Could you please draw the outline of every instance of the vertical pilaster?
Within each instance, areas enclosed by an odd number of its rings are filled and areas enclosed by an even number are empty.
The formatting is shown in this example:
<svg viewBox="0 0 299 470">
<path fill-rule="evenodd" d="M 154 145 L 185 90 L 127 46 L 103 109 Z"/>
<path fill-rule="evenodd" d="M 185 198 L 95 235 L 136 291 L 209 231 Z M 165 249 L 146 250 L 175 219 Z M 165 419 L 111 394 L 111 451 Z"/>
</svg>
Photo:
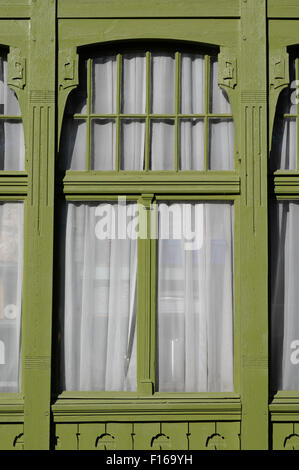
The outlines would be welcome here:
<svg viewBox="0 0 299 470">
<path fill-rule="evenodd" d="M 138 377 L 138 393 L 149 395 L 153 393 L 153 388 L 155 380 L 154 373 L 155 369 L 154 365 L 155 349 L 155 331 L 153 313 L 153 301 L 151 289 L 152 288 L 151 277 L 154 266 L 155 260 L 153 260 L 151 251 L 152 245 L 150 237 L 151 227 L 151 205 L 154 195 L 152 194 L 142 194 L 138 201 L 139 205 L 139 217 L 140 237 L 138 240 L 138 280 L 137 287 L 138 291 L 137 300 L 137 327 L 138 369 L 137 373 Z"/>
<path fill-rule="evenodd" d="M 241 0 L 240 67 L 241 85 L 240 114 L 241 126 L 241 197 L 240 220 L 240 255 L 241 277 L 240 282 L 241 294 L 240 298 L 241 328 L 241 380 L 242 414 L 241 444 L 243 449 L 268 449 L 268 270 L 267 199 L 267 81 L 266 0 Z"/>
<path fill-rule="evenodd" d="M 25 449 L 48 449 L 50 442 L 50 401 L 51 379 L 51 338 L 53 241 L 54 181 L 55 135 L 55 70 L 56 0 L 32 0 L 32 10 L 30 34 L 29 62 L 28 73 L 29 99 L 27 111 L 29 119 L 28 152 L 28 161 L 29 189 L 26 210 L 27 223 L 25 237 L 24 309 L 23 350 L 24 362 L 23 366 L 24 416 L 24 429 Z"/>
</svg>

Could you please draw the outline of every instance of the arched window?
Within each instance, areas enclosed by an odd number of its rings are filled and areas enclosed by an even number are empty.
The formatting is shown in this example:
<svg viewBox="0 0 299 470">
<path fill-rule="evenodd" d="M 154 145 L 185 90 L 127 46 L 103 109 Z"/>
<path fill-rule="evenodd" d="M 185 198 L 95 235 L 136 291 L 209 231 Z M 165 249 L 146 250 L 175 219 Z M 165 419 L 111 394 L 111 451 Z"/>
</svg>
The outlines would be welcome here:
<svg viewBox="0 0 299 470">
<path fill-rule="evenodd" d="M 104 55 L 92 57 L 81 61 L 80 86 L 68 99 L 61 151 L 64 168 L 72 170 L 131 171 L 230 170 L 234 169 L 234 131 L 231 108 L 227 96 L 218 85 L 218 63 L 216 55 L 211 56 L 203 53 L 168 47 L 164 49 L 155 48 L 140 50 L 140 49 L 116 53 L 111 51 Z"/>
<path fill-rule="evenodd" d="M 200 179 L 216 170 L 226 172 L 234 169 L 234 130 L 231 107 L 226 95 L 218 85 L 217 51 L 168 45 L 141 48 L 99 48 L 100 53 L 81 57 L 79 88 L 70 94 L 66 109 L 59 155 L 60 167 L 65 171 L 63 183 L 67 201 L 61 216 L 61 245 L 64 256 L 60 309 L 61 366 L 61 388 L 65 390 L 172 392 L 233 391 L 233 203 L 222 195 L 209 201 L 200 196 Z"/>
</svg>

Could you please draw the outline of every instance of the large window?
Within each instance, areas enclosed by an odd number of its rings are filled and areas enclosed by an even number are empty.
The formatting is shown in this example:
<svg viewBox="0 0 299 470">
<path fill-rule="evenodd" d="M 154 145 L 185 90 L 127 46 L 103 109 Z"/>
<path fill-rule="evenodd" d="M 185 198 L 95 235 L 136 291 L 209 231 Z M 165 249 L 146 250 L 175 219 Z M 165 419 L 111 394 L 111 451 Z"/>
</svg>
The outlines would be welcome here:
<svg viewBox="0 0 299 470">
<path fill-rule="evenodd" d="M 22 297 L 23 260 L 23 202 L 11 197 L 18 183 L 13 177 L 13 172 L 24 170 L 25 158 L 25 151 L 23 127 L 20 108 L 16 95 L 7 85 L 7 55 L 2 51 L 0 58 L 0 180 L 3 184 L 9 175 L 11 187 L 1 191 L 0 202 L 0 392 L 19 392 L 21 384 L 20 356 L 21 352 L 21 319 Z"/>
<path fill-rule="evenodd" d="M 272 300 L 271 319 L 272 341 L 272 385 L 273 391 L 284 390 L 299 390 L 298 360 L 299 332 L 298 309 L 299 305 L 298 290 L 299 273 L 298 268 L 298 256 L 299 252 L 298 233 L 299 224 L 298 197 L 299 193 L 298 178 L 298 154 L 297 140 L 299 134 L 297 130 L 299 125 L 296 80 L 299 76 L 299 59 L 291 52 L 290 57 L 290 84 L 280 95 L 277 107 L 273 133 L 271 157 L 272 167 L 276 171 L 273 177 L 275 198 L 272 202 L 270 214 L 271 228 L 271 294 Z"/>
<path fill-rule="evenodd" d="M 217 392 L 234 391 L 233 335 L 233 237 L 234 231 L 233 202 L 223 195 L 204 197 L 198 192 L 195 181 L 178 191 L 168 190 L 166 184 L 168 176 L 178 174 L 178 182 L 184 181 L 184 174 L 207 175 L 216 170 L 234 170 L 234 132 L 231 108 L 227 96 L 218 85 L 217 52 L 167 46 L 140 49 L 110 50 L 104 55 L 81 56 L 79 88 L 70 94 L 66 109 L 60 148 L 60 168 L 68 170 L 63 176 L 66 201 L 61 211 L 59 224 L 61 231 L 60 245 L 64 255 L 60 308 L 61 389 L 71 391 L 93 390 L 102 391 L 138 391 L 146 380 L 152 383 L 154 392 Z"/>
</svg>

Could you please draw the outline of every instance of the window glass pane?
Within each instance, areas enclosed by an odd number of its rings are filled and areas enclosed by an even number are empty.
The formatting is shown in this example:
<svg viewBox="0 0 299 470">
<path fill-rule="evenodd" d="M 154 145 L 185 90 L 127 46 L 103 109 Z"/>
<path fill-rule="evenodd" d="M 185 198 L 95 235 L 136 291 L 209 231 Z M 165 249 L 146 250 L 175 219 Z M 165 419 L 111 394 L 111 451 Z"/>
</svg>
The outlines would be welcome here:
<svg viewBox="0 0 299 470">
<path fill-rule="evenodd" d="M 279 169 L 286 170 L 295 170 L 297 166 L 296 163 L 297 148 L 296 127 L 296 118 L 289 118 L 281 119 L 277 116 L 274 126 L 272 140 L 271 163 L 273 170 Z"/>
<path fill-rule="evenodd" d="M 296 81 L 295 63 L 296 65 L 295 59 L 290 58 L 289 64 L 290 82 L 289 86 L 287 87 L 280 93 L 277 105 L 277 109 L 276 112 L 281 116 L 284 114 L 296 114 L 296 86 L 295 79 Z"/>
<path fill-rule="evenodd" d="M 204 170 L 204 120 L 189 119 L 191 120 L 184 119 L 180 121 L 180 170 Z"/>
<path fill-rule="evenodd" d="M 175 129 L 174 120 L 153 120 L 151 123 L 151 170 L 174 170 L 175 166 Z"/>
<path fill-rule="evenodd" d="M 115 120 L 110 120 L 98 119 L 96 120 L 92 120 L 91 136 L 92 140 L 91 153 L 91 168 L 97 170 L 115 170 L 116 149 L 115 145 L 116 143 Z"/>
<path fill-rule="evenodd" d="M 120 168 L 123 170 L 144 170 L 145 144 L 145 121 L 137 120 L 121 120 L 121 157 Z"/>
<path fill-rule="evenodd" d="M 22 121 L 16 120 L 6 120 L 2 119 L 0 122 L 0 170 L 24 170 L 25 152 L 24 136 L 23 129 L 23 125 Z"/>
<path fill-rule="evenodd" d="M 181 54 L 181 112 L 184 114 L 200 114 L 204 112 L 205 82 L 205 61 L 203 55 L 191 54 Z"/>
<path fill-rule="evenodd" d="M 66 114 L 87 114 L 87 60 L 80 60 L 79 65 L 79 84 L 76 89 L 71 92 L 68 98 L 66 108 Z"/>
<path fill-rule="evenodd" d="M 233 390 L 233 234 L 233 206 L 228 203 L 160 203 L 159 208 L 158 277 L 158 301 L 157 305 L 158 325 L 158 365 L 157 378 L 159 391 L 168 392 L 221 392 Z"/>
<path fill-rule="evenodd" d="M 111 114 L 116 112 L 116 98 L 117 76 L 116 56 L 104 56 L 93 60 L 92 73 L 92 109 L 94 113 L 101 114 Z"/>
<path fill-rule="evenodd" d="M 1 57 L 0 58 L 0 114 L 15 116 L 21 115 L 19 104 L 16 96 L 14 92 L 8 87 L 7 82 L 7 60 Z"/>
<path fill-rule="evenodd" d="M 210 91 L 211 89 L 210 98 L 210 108 L 212 113 L 219 114 L 231 114 L 231 107 L 227 95 L 218 84 L 218 60 L 215 58 L 211 58 L 210 73 Z"/>
<path fill-rule="evenodd" d="M 123 54 L 123 69 L 122 73 L 123 77 L 122 98 L 122 112 L 125 114 L 135 113 L 136 114 L 141 114 L 145 113 L 146 103 L 146 61 L 145 54 L 138 54 Z"/>
<path fill-rule="evenodd" d="M 297 140 L 296 117 L 292 118 L 283 116 L 286 114 L 296 114 L 296 107 L 295 60 L 290 57 L 290 85 L 280 93 L 277 104 L 272 137 L 270 161 L 271 170 L 295 170 L 297 166 L 296 162 L 297 146 Z"/>
<path fill-rule="evenodd" d="M 157 54 L 155 52 L 152 56 L 152 85 L 151 95 L 152 103 L 152 113 L 159 114 L 174 114 L 175 98 L 175 59 L 174 54 L 161 53 Z"/>
<path fill-rule="evenodd" d="M 22 286 L 23 260 L 23 203 L 19 202 L 15 203 L 6 203 L 1 202 L 0 205 L 0 392 L 20 392 L 20 362 L 21 342 L 20 338 L 21 330 L 21 308 Z"/>
<path fill-rule="evenodd" d="M 209 141 L 209 169 L 214 170 L 232 170 L 234 167 L 234 125 L 232 120 L 214 119 L 210 120 Z"/>
<path fill-rule="evenodd" d="M 299 319 L 298 315 L 299 303 L 299 291 L 298 287 L 299 271 L 299 245 L 298 241 L 299 225 L 299 204 L 295 201 L 283 201 L 272 204 L 271 219 L 271 301 L 272 305 L 271 318 L 272 344 L 272 383 L 273 391 L 282 390 L 299 390 L 299 363 L 298 359 L 299 339 Z"/>
<path fill-rule="evenodd" d="M 86 170 L 86 120 L 79 120 L 65 119 L 63 124 L 61 138 L 60 160 L 60 164 L 62 169 L 73 170 Z"/>
<path fill-rule="evenodd" d="M 62 387 L 68 390 L 136 391 L 136 324 L 137 248 L 136 231 L 137 223 L 126 224 L 126 218 L 118 211 L 127 210 L 128 219 L 137 221 L 137 205 L 129 203 L 125 208 L 112 203 L 89 204 L 77 203 L 68 203 L 64 222 L 66 226 L 63 242 L 65 253 L 65 273 L 61 308 L 64 313 L 61 321 L 62 355 Z"/>
</svg>

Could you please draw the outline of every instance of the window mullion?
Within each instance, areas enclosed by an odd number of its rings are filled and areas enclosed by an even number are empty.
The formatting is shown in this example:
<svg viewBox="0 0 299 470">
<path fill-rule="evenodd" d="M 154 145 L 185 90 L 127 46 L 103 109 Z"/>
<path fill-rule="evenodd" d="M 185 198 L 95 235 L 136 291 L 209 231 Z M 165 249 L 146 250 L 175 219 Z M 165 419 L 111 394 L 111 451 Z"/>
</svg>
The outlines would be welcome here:
<svg viewBox="0 0 299 470">
<path fill-rule="evenodd" d="M 205 89 L 205 101 L 204 106 L 205 106 L 204 129 L 204 171 L 207 172 L 209 168 L 209 116 L 208 118 L 209 112 L 209 108 L 210 86 L 210 57 L 207 55 L 205 55 L 205 85 L 204 83 Z"/>
<path fill-rule="evenodd" d="M 121 94 L 122 82 L 122 56 L 121 54 L 117 54 L 117 86 L 116 109 L 116 161 L 115 168 L 117 172 L 119 171 L 120 167 L 120 140 L 121 124 L 120 120 L 121 106 L 121 102 L 122 98 Z"/>
<path fill-rule="evenodd" d="M 176 52 L 175 57 L 176 70 L 175 91 L 175 171 L 179 171 L 179 142 L 180 138 L 179 133 L 179 120 L 178 115 L 180 112 L 180 60 L 181 56 L 179 52 Z"/>
<path fill-rule="evenodd" d="M 151 290 L 152 284 L 152 277 L 154 269 L 152 265 L 151 240 L 150 233 L 151 205 L 153 198 L 153 194 L 143 194 L 139 200 L 139 232 L 140 236 L 138 239 L 138 271 L 137 294 L 137 391 L 141 394 L 148 395 L 153 393 L 155 380 L 155 371 L 154 367 L 155 361 L 155 329 L 154 318 L 152 314 L 154 306 L 152 304 L 154 294 Z"/>
<path fill-rule="evenodd" d="M 86 152 L 86 165 L 88 172 L 91 168 L 91 119 L 90 114 L 91 116 L 92 100 L 92 59 L 88 59 L 87 66 L 87 85 L 88 89 L 87 96 L 87 114 L 86 127 L 87 125 L 86 132 L 87 137 Z"/>
</svg>

